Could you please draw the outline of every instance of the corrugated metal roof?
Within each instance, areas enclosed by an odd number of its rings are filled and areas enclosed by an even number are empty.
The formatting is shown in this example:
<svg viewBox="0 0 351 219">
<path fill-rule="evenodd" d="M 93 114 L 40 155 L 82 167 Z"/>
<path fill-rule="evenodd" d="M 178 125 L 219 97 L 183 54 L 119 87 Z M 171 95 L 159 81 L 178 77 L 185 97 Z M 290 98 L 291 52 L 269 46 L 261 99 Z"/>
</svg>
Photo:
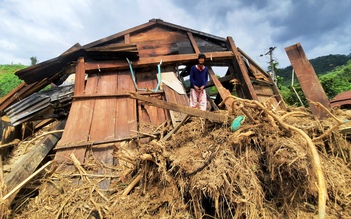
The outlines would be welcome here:
<svg viewBox="0 0 351 219">
<path fill-rule="evenodd" d="M 332 107 L 339 106 L 345 106 L 349 105 L 349 108 L 351 108 L 351 91 L 348 91 L 341 93 L 334 97 L 330 102 L 330 103 Z"/>
<path fill-rule="evenodd" d="M 59 87 L 53 89 L 33 94 L 28 97 L 10 106 L 4 110 L 5 114 L 10 118 L 12 125 L 15 126 L 24 122 L 34 120 L 34 118 L 45 117 L 45 112 L 55 111 L 55 107 L 61 110 L 65 108 L 66 103 L 71 101 L 73 93 L 73 85 L 69 85 L 71 86 Z"/>
<path fill-rule="evenodd" d="M 112 47 L 104 46 L 106 47 L 97 47 L 86 49 L 75 45 L 73 51 L 67 53 L 67 52 L 57 57 L 38 64 L 25 69 L 20 70 L 15 73 L 19 78 L 23 80 L 28 84 L 43 80 L 44 78 L 51 79 L 59 79 L 62 75 L 59 74 L 70 67 L 72 63 L 77 61 L 78 57 L 85 57 L 86 59 L 99 60 L 108 58 L 109 60 L 118 59 L 123 59 L 128 58 L 134 60 L 138 58 L 138 53 L 136 45 L 127 45 L 123 44 L 121 45 L 115 45 Z M 48 84 L 50 84 L 52 80 L 48 80 Z"/>
</svg>

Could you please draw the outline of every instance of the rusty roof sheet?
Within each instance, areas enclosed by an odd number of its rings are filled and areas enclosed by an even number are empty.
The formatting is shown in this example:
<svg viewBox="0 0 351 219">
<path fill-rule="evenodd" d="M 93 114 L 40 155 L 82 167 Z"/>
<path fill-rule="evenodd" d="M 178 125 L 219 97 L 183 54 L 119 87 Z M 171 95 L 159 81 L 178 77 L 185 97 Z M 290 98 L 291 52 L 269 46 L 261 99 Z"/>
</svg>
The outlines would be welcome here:
<svg viewBox="0 0 351 219">
<path fill-rule="evenodd" d="M 103 59 L 107 57 L 110 59 L 123 59 L 128 58 L 132 60 L 138 59 L 138 53 L 136 45 L 131 44 L 129 45 L 116 45 L 113 47 L 96 47 L 88 49 L 83 49 L 79 44 L 75 44 L 73 47 L 61 55 L 57 57 L 43 62 L 19 71 L 15 73 L 19 78 L 23 80 L 28 84 L 43 80 L 43 79 L 47 78 L 49 79 L 55 76 L 60 77 L 60 72 L 70 67 L 72 62 L 76 62 L 79 57 L 84 57 L 88 59 L 98 60 Z M 49 85 L 51 80 L 48 80 Z"/>
<path fill-rule="evenodd" d="M 350 91 L 346 91 L 342 93 L 339 94 L 333 98 L 330 102 L 330 103 L 332 107 L 339 106 L 343 106 L 350 105 L 350 109 L 351 107 L 351 89 Z"/>
</svg>

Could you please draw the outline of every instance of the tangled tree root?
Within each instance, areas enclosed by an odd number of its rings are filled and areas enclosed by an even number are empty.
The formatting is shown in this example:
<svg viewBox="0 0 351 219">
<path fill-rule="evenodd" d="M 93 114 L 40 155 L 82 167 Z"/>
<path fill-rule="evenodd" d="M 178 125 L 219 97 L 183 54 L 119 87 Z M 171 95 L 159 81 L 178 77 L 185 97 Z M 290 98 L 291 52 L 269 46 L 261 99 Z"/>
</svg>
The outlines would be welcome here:
<svg viewBox="0 0 351 219">
<path fill-rule="evenodd" d="M 239 218 L 255 219 L 260 218 L 313 218 L 317 215 L 321 218 L 344 218 L 351 217 L 351 173 L 350 168 L 351 152 L 350 144 L 336 130 L 342 120 L 330 112 L 331 118 L 321 122 L 308 113 L 292 109 L 288 112 L 277 112 L 270 110 L 259 102 L 232 97 L 234 102 L 232 115 L 245 115 L 247 118 L 237 131 L 231 132 L 227 124 L 214 123 L 200 118 L 190 118 L 178 130 L 166 139 L 161 138 L 142 144 L 136 140 L 116 144 L 114 155 L 119 163 L 113 166 L 107 166 L 91 157 L 90 161 L 80 164 L 71 156 L 74 166 L 69 171 L 61 166 L 50 176 L 43 179 L 37 196 L 18 198 L 13 207 L 12 218 L 43 218 L 53 214 L 57 218 L 77 217 L 82 218 Z M 112 180 L 108 191 L 99 188 L 99 183 L 106 179 Z M 101 170 L 106 175 L 96 175 L 97 169 Z"/>
</svg>

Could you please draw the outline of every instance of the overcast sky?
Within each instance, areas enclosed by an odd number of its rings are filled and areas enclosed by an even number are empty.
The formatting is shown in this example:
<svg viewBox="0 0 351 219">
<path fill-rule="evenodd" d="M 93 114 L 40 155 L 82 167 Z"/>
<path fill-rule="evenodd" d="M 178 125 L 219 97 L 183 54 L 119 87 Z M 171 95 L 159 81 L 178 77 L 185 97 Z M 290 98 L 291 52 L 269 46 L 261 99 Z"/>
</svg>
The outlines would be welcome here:
<svg viewBox="0 0 351 219">
<path fill-rule="evenodd" d="M 291 64 L 285 52 L 284 48 L 300 42 L 309 59 L 331 54 L 342 54 L 347 55 L 351 53 L 351 0 L 208 0 L 76 0 L 0 0 L 0 64 L 21 64 L 30 65 L 30 57 L 36 57 L 41 62 L 58 56 L 76 43 L 83 45 L 139 25 L 146 23 L 153 18 L 158 18 L 168 22 L 222 37 L 232 36 L 238 48 L 239 47 L 262 67 L 266 69 L 268 65 L 269 56 L 260 56 L 268 51 L 269 47 L 276 47 L 273 54 L 281 69 Z"/>
</svg>

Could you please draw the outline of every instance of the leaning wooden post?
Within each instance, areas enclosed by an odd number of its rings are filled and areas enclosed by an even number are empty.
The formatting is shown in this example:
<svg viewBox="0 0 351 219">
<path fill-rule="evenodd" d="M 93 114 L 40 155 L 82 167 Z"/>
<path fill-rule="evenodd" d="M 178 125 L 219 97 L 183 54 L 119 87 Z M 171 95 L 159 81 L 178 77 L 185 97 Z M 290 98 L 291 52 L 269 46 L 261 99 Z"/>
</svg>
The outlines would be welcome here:
<svg viewBox="0 0 351 219">
<path fill-rule="evenodd" d="M 314 115 L 320 118 L 325 118 L 329 115 L 325 110 L 315 105 L 311 104 L 311 101 L 320 103 L 329 110 L 330 108 L 330 104 L 328 99 L 325 93 L 323 88 L 320 83 L 312 65 L 310 63 L 305 54 L 303 49 L 299 43 L 285 48 L 285 50 L 289 58 L 296 75 L 303 91 L 305 95 L 309 102 L 310 108 Z"/>
</svg>

